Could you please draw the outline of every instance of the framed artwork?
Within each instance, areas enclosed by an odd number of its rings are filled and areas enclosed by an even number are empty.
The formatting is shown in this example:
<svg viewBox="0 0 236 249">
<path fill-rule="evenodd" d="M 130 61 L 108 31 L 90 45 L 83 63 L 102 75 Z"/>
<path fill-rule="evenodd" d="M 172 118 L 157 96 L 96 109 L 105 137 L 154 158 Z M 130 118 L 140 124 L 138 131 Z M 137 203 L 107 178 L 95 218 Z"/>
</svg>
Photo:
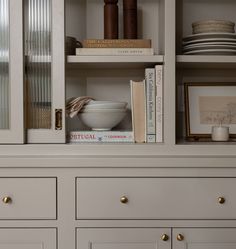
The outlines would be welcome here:
<svg viewBox="0 0 236 249">
<path fill-rule="evenodd" d="M 186 130 L 186 134 L 187 138 L 192 138 L 196 139 L 201 138 L 210 138 L 212 126 L 221 125 L 228 126 L 230 131 L 230 137 L 236 138 L 236 83 L 184 83 L 185 95 L 185 112 Z"/>
</svg>

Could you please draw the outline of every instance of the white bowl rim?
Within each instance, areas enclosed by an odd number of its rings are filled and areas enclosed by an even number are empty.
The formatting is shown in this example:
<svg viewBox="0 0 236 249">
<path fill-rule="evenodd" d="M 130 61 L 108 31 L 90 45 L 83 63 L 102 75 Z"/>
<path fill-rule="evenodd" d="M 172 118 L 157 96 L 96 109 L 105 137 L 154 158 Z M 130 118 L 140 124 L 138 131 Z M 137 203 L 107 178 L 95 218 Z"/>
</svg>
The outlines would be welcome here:
<svg viewBox="0 0 236 249">
<path fill-rule="evenodd" d="M 127 112 L 127 109 L 125 108 L 118 108 L 114 109 L 110 108 L 105 109 L 107 108 L 99 109 L 84 109 L 84 108 L 78 113 L 91 113 L 95 112 L 93 113 L 106 112 L 112 113 L 121 112 Z"/>
</svg>

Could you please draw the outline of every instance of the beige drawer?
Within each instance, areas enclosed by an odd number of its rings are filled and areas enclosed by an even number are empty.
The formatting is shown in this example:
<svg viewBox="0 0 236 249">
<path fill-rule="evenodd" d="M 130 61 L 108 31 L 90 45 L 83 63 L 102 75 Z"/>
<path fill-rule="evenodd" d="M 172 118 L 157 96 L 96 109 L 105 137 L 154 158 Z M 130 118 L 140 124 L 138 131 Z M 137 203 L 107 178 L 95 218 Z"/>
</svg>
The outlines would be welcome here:
<svg viewBox="0 0 236 249">
<path fill-rule="evenodd" d="M 236 186 L 236 178 L 77 178 L 77 219 L 236 219 L 236 196 L 235 192 Z M 220 203 L 219 197 L 224 197 L 225 203 Z"/>
<path fill-rule="evenodd" d="M 0 178 L 0 219 L 56 219 L 56 190 L 57 186 L 56 182 L 56 178 Z"/>
</svg>

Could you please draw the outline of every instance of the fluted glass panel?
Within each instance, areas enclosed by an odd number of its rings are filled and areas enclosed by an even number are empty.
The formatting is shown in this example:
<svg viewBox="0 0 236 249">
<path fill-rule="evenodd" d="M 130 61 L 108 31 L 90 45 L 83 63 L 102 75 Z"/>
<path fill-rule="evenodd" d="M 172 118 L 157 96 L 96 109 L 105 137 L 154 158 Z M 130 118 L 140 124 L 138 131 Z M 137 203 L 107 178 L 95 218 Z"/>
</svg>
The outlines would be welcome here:
<svg viewBox="0 0 236 249">
<path fill-rule="evenodd" d="M 26 81 L 27 103 L 27 127 L 30 129 L 51 129 L 51 0 L 25 0 L 25 38 L 26 72 Z"/>
<path fill-rule="evenodd" d="M 0 129 L 9 129 L 9 112 L 10 114 L 9 105 L 9 0 L 0 0 Z"/>
</svg>

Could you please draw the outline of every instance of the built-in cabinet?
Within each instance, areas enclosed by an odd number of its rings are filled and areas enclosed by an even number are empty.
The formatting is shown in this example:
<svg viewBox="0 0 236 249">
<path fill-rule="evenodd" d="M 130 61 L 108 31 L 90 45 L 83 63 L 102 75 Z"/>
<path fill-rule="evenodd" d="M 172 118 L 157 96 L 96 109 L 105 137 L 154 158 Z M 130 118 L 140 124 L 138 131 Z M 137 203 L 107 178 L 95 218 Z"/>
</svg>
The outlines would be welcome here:
<svg viewBox="0 0 236 249">
<path fill-rule="evenodd" d="M 79 40 L 103 37 L 103 1 L 92 0 L 0 0 L 0 144 L 37 143 L 32 145 L 0 145 L 0 249 L 185 249 L 235 249 L 236 245 L 235 217 L 236 201 L 234 192 L 236 183 L 235 158 L 235 143 L 192 143 L 185 140 L 183 85 L 184 81 L 215 80 L 235 81 L 236 56 L 182 56 L 181 43 L 182 38 L 190 33 L 190 23 L 200 18 L 235 17 L 235 0 L 218 1 L 206 0 L 138 0 L 139 16 L 139 38 L 152 39 L 155 56 L 65 56 L 64 42 L 65 36 L 74 36 Z M 68 98 L 83 95 L 91 95 L 98 99 L 108 100 L 127 101 L 130 108 L 130 98 L 129 79 L 143 79 L 145 67 L 153 67 L 157 64 L 164 64 L 164 144 L 104 144 L 52 145 L 52 143 L 65 143 L 66 132 L 83 128 L 77 119 L 68 119 L 65 115 L 65 103 Z M 122 39 L 122 1 L 119 1 L 120 36 Z M 131 128 L 131 120 L 129 115 L 120 126 L 126 129 Z"/>
</svg>

